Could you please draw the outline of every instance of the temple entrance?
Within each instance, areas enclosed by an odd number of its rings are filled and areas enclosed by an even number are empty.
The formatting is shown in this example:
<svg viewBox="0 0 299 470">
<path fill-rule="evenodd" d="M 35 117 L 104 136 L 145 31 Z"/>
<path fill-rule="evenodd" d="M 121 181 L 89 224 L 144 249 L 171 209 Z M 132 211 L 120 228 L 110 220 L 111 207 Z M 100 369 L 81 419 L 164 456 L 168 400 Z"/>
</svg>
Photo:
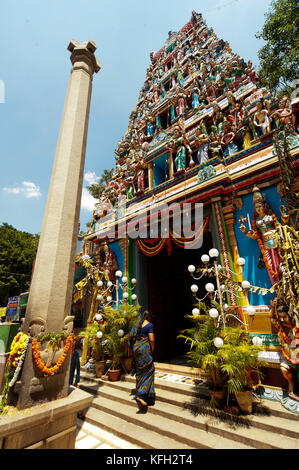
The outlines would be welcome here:
<svg viewBox="0 0 299 470">
<path fill-rule="evenodd" d="M 181 248 L 172 243 L 172 252 L 170 256 L 168 255 L 166 245 L 158 255 L 151 257 L 147 257 L 148 306 L 153 315 L 153 319 L 155 334 L 155 345 L 154 360 L 160 362 L 181 363 L 185 362 L 184 357 L 187 351 L 186 347 L 183 340 L 178 340 L 177 336 L 180 330 L 191 327 L 192 323 L 183 317 L 187 314 L 191 314 L 194 304 L 194 298 L 190 288 L 192 284 L 196 282 L 199 288 L 197 295 L 198 298 L 203 298 L 206 293 L 205 289 L 205 285 L 208 281 L 204 278 L 198 282 L 194 281 L 190 275 L 187 268 L 191 263 L 198 268 L 201 264 L 201 258 L 202 254 L 207 253 L 212 246 L 212 238 L 210 232 L 205 232 L 203 239 L 203 246 L 199 249 L 194 250 Z"/>
</svg>

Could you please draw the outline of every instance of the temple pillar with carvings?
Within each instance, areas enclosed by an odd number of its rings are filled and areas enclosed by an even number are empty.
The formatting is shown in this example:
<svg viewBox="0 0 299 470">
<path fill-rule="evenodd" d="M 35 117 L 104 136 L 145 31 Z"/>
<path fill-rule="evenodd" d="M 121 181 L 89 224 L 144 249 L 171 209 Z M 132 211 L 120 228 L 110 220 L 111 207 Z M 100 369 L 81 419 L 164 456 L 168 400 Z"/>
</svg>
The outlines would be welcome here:
<svg viewBox="0 0 299 470">
<path fill-rule="evenodd" d="M 73 317 L 69 315 L 71 311 L 76 245 L 78 233 L 85 156 L 93 74 L 100 70 L 100 65 L 94 54 L 96 46 L 92 40 L 81 44 L 72 40 L 67 49 L 72 53 L 70 58 L 72 65 L 53 167 L 51 179 L 37 254 L 30 290 L 23 331 L 38 340 L 44 335 L 50 332 L 57 334 L 63 330 L 69 335 L 73 330 Z M 27 352 L 21 376 L 10 395 L 13 403 L 20 409 L 67 396 L 68 390 L 70 349 L 62 367 L 54 375 L 46 376 L 37 367 L 33 359 L 31 342 Z M 39 343 L 41 359 L 48 367 L 52 366 L 50 355 L 54 353 L 44 341 Z M 51 360 L 55 362 L 63 350 L 63 346 Z"/>
</svg>

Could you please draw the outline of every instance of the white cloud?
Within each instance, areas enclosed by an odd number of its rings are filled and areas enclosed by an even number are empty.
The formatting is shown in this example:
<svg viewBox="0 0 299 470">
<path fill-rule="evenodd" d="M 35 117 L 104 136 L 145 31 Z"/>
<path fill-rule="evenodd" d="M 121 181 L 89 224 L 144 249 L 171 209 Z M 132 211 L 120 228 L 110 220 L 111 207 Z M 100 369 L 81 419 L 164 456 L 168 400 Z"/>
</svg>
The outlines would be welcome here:
<svg viewBox="0 0 299 470">
<path fill-rule="evenodd" d="M 83 188 L 82 192 L 81 205 L 81 209 L 83 209 L 87 211 L 92 212 L 94 208 L 94 205 L 99 201 L 93 197 L 88 191 L 86 188 Z"/>
<path fill-rule="evenodd" d="M 38 198 L 41 196 L 40 187 L 35 184 L 35 183 L 31 182 L 23 181 L 20 186 L 13 187 L 9 188 L 3 188 L 3 191 L 5 191 L 11 194 L 22 194 L 27 198 Z"/>
<path fill-rule="evenodd" d="M 86 172 L 84 176 L 84 179 L 89 185 L 98 183 L 98 181 L 99 177 L 97 176 L 95 172 L 93 172 L 89 171 L 91 172 Z"/>
</svg>

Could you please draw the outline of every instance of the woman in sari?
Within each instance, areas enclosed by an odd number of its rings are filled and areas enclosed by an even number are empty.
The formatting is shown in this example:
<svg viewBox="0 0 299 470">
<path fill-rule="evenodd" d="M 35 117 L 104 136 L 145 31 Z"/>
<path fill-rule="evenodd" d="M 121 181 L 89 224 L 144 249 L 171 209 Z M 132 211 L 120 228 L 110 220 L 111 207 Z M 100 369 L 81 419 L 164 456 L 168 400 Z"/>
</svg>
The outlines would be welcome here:
<svg viewBox="0 0 299 470">
<path fill-rule="evenodd" d="M 133 371 L 136 375 L 136 386 L 137 392 L 135 398 L 140 408 L 145 408 L 149 405 L 154 404 L 155 399 L 154 382 L 154 378 L 155 370 L 153 358 L 154 344 L 154 339 L 153 326 L 151 322 L 151 314 L 147 311 L 145 311 L 140 320 L 131 330 L 129 343 L 130 347 L 133 352 L 133 356 L 134 362 Z"/>
</svg>

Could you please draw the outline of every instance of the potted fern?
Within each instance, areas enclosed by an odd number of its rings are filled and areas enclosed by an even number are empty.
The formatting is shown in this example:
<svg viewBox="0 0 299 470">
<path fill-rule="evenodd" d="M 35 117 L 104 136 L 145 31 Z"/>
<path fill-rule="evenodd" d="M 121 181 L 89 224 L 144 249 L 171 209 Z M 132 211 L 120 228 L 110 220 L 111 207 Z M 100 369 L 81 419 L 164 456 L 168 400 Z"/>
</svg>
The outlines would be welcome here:
<svg viewBox="0 0 299 470">
<path fill-rule="evenodd" d="M 87 325 L 84 331 L 80 332 L 78 336 L 85 338 L 88 342 L 92 349 L 92 354 L 95 358 L 96 377 L 99 378 L 104 374 L 105 370 L 106 363 L 105 358 L 104 335 L 104 330 L 102 325 L 96 322 Z"/>
<path fill-rule="evenodd" d="M 124 327 L 124 331 L 127 338 L 136 322 L 138 321 L 138 316 L 141 306 L 135 305 L 123 304 L 120 308 L 121 313 L 126 320 L 126 323 Z M 126 342 L 124 346 L 124 354 L 121 360 L 126 373 L 131 371 L 132 369 L 133 358 L 128 346 L 128 342 Z"/>
<path fill-rule="evenodd" d="M 241 410 L 247 414 L 251 414 L 253 401 L 252 390 L 253 385 L 251 376 L 253 372 L 260 372 L 261 367 L 266 365 L 265 361 L 261 361 L 258 357 L 259 353 L 263 348 L 253 345 L 247 336 L 245 331 L 239 326 L 235 327 L 225 327 L 222 332 L 224 342 L 222 347 L 218 352 L 221 362 L 220 370 L 226 377 L 227 388 L 229 395 L 235 395 L 236 399 Z"/>
<path fill-rule="evenodd" d="M 200 301 L 198 307 L 199 314 L 195 315 L 186 315 L 185 318 L 191 320 L 194 326 L 191 328 L 180 331 L 178 338 L 183 339 L 190 347 L 190 351 L 186 353 L 187 361 L 195 367 L 199 368 L 209 373 L 211 380 L 211 386 L 209 390 L 211 398 L 210 405 L 213 407 L 220 407 L 224 401 L 225 393 L 225 378 L 221 369 L 221 358 L 219 352 L 214 343 L 214 339 L 219 336 L 219 330 L 217 327 L 216 322 L 211 319 L 208 314 L 208 307 Z"/>
<path fill-rule="evenodd" d="M 114 381 L 119 379 L 120 373 L 121 358 L 125 355 L 126 346 L 129 335 L 128 326 L 128 321 L 124 313 L 124 306 L 121 306 L 118 310 L 108 306 L 104 308 L 103 313 L 107 321 L 105 328 L 105 346 L 111 358 L 112 364 L 108 372 L 110 381 Z"/>
</svg>

